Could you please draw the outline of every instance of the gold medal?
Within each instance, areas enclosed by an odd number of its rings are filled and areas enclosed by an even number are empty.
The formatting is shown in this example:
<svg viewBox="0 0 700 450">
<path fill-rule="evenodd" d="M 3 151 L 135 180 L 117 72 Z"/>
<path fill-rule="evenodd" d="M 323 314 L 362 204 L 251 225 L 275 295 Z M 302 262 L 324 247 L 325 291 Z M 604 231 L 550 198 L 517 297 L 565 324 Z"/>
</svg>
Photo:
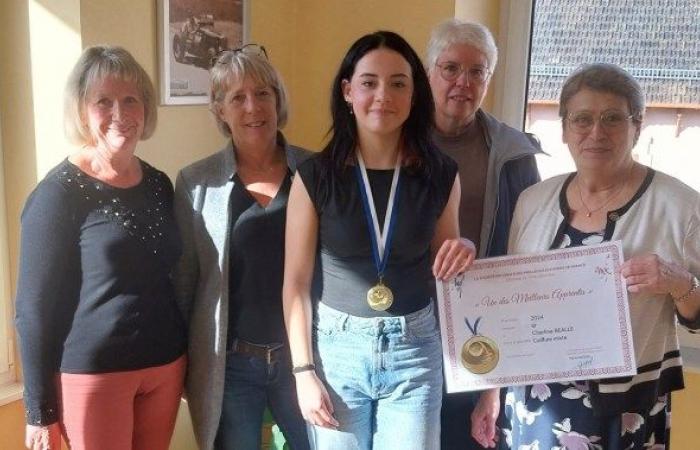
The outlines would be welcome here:
<svg viewBox="0 0 700 450">
<path fill-rule="evenodd" d="M 367 301 L 371 309 L 378 311 L 385 311 L 393 304 L 393 294 L 390 288 L 389 288 L 380 280 L 377 284 L 368 290 L 367 295 Z"/>
<path fill-rule="evenodd" d="M 461 361 L 465 368 L 471 372 L 477 374 L 484 374 L 490 372 L 496 367 L 499 360 L 499 352 L 497 344 L 489 338 L 477 334 L 465 342 L 462 348 L 461 355 Z"/>
</svg>

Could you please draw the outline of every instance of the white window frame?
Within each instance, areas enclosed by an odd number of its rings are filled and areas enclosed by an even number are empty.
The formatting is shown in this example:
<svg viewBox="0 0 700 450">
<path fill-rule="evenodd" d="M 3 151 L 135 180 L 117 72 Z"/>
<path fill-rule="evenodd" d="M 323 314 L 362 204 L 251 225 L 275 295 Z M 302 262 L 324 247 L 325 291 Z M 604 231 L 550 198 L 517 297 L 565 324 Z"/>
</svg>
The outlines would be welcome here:
<svg viewBox="0 0 700 450">
<path fill-rule="evenodd" d="M 501 0 L 497 45 L 499 50 L 498 65 L 491 88 L 494 95 L 494 100 L 492 109 L 495 116 L 512 127 L 520 130 L 524 129 L 527 94 L 527 83 L 530 53 L 533 0 Z"/>
</svg>

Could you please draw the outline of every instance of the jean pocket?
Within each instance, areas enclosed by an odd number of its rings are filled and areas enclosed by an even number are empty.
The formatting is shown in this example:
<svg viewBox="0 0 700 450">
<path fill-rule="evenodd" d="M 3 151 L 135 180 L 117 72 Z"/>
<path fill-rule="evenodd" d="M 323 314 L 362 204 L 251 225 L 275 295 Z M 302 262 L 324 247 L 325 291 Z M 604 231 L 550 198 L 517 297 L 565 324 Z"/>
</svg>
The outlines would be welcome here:
<svg viewBox="0 0 700 450">
<path fill-rule="evenodd" d="M 323 323 L 322 321 L 314 320 L 313 327 L 313 334 L 319 337 L 331 337 L 335 336 L 338 332 L 337 328 L 331 324 Z"/>
<path fill-rule="evenodd" d="M 432 312 L 428 313 L 415 318 L 407 323 L 407 337 L 419 339 L 431 339 L 439 336 L 439 329 L 436 318 Z"/>
</svg>

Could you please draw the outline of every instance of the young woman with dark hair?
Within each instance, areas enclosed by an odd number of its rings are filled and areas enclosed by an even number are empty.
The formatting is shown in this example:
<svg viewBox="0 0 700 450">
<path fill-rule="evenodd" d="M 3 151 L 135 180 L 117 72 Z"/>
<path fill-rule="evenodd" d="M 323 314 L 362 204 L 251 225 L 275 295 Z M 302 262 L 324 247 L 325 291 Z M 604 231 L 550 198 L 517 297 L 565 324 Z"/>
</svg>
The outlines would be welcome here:
<svg viewBox="0 0 700 450">
<path fill-rule="evenodd" d="M 404 158 L 407 165 L 415 171 L 420 168 L 427 177 L 435 165 L 441 164 L 442 160 L 437 154 L 431 138 L 431 131 L 434 114 L 433 101 L 428 79 L 421 61 L 415 52 L 401 36 L 392 32 L 378 32 L 363 36 L 353 45 L 344 58 L 332 85 L 331 103 L 332 123 L 331 130 L 332 136 L 323 153 L 333 161 L 335 169 L 341 172 L 347 168 L 346 161 L 354 159 L 358 138 L 358 126 L 353 117 L 353 112 L 345 98 L 344 85 L 352 76 L 359 60 L 370 51 L 382 48 L 393 51 L 401 55 L 410 66 L 413 77 L 412 107 L 401 131 L 404 143 L 408 144 Z"/>
<path fill-rule="evenodd" d="M 435 293 L 434 278 L 449 279 L 470 266 L 475 254 L 474 244 L 459 237 L 457 213 L 460 190 L 456 164 L 436 150 L 430 140 L 433 106 L 428 80 L 419 57 L 406 41 L 394 32 L 380 31 L 362 37 L 349 49 L 334 80 L 331 104 L 333 122 L 329 143 L 321 154 L 301 165 L 291 188 L 288 208 L 283 302 L 302 416 L 308 421 L 312 448 L 371 449 L 375 448 L 436 449 L 439 445 L 439 422 L 442 388 L 442 364 L 439 333 L 433 308 Z"/>
</svg>

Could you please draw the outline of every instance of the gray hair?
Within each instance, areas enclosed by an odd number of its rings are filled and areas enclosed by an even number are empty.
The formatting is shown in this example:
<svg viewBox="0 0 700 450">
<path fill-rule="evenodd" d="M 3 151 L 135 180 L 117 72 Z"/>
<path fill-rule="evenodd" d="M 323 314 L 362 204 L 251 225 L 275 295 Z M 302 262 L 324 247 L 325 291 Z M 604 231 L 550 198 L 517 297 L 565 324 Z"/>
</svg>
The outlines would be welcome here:
<svg viewBox="0 0 700 450">
<path fill-rule="evenodd" d="M 287 92 L 279 73 L 271 64 L 263 53 L 250 52 L 240 49 L 226 51 L 219 56 L 210 71 L 210 109 L 214 115 L 219 129 L 225 136 L 231 136 L 231 131 L 229 127 L 219 116 L 217 112 L 217 105 L 221 104 L 232 84 L 241 81 L 249 75 L 257 84 L 268 86 L 274 91 L 276 99 L 276 108 L 278 127 L 283 128 L 288 118 L 288 109 Z"/>
<path fill-rule="evenodd" d="M 121 80 L 134 82 L 144 105 L 144 128 L 140 139 L 145 140 L 152 136 L 157 122 L 157 108 L 155 91 L 150 77 L 129 52 L 122 47 L 105 45 L 97 45 L 86 48 L 81 55 L 70 74 L 65 88 L 64 109 L 64 130 L 67 137 L 71 142 L 80 145 L 89 145 L 92 139 L 88 125 L 84 117 L 84 111 L 90 90 L 98 83 L 109 77 L 113 77 Z"/>
<path fill-rule="evenodd" d="M 626 100 L 634 122 L 641 124 L 645 108 L 645 100 L 643 91 L 640 85 L 632 75 L 617 65 L 609 63 L 596 63 L 582 65 L 569 75 L 565 81 L 561 91 L 559 103 L 559 114 L 566 127 L 565 120 L 568 114 L 567 105 L 570 99 L 582 89 L 587 88 L 594 91 L 610 93 L 621 97 Z"/>
<path fill-rule="evenodd" d="M 427 49 L 426 64 L 428 71 L 434 67 L 440 54 L 449 47 L 456 44 L 462 44 L 472 46 L 484 54 L 488 62 L 488 70 L 493 73 L 498 57 L 498 50 L 493 36 L 487 27 L 479 23 L 473 22 L 463 22 L 457 19 L 453 18 L 444 21 L 438 25 L 433 29 Z"/>
</svg>

